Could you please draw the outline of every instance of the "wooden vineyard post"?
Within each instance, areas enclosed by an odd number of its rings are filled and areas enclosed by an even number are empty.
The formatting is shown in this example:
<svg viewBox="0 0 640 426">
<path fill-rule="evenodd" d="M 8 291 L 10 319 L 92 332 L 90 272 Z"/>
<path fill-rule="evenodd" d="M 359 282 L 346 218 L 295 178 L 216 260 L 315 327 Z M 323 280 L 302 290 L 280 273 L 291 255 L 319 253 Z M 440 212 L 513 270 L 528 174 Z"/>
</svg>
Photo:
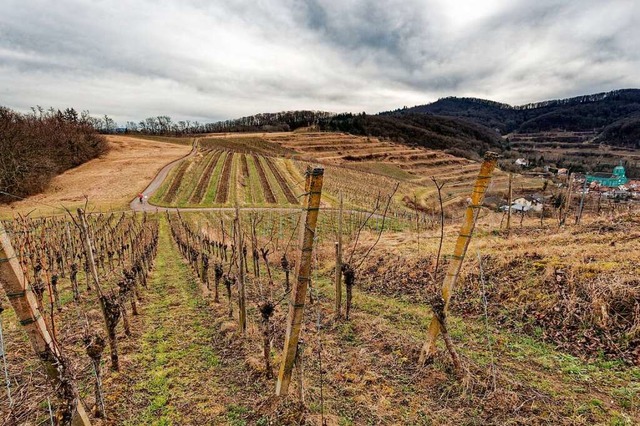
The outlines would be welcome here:
<svg viewBox="0 0 640 426">
<path fill-rule="evenodd" d="M 513 176 L 512 173 L 509 173 L 508 190 L 508 200 L 507 207 L 508 205 L 507 214 L 507 225 L 506 223 L 507 237 L 511 236 L 510 235 L 510 228 L 511 216 L 512 208 L 511 210 L 512 200 L 512 180 Z"/>
<path fill-rule="evenodd" d="M 235 211 L 234 227 L 235 229 L 235 241 L 237 257 L 238 279 L 239 325 L 243 335 L 246 333 L 246 321 L 245 276 L 245 269 L 243 251 L 244 248 L 243 243 L 242 231 L 241 227 L 239 207 L 236 202 Z"/>
<path fill-rule="evenodd" d="M 564 208 L 561 215 L 560 226 L 564 226 L 570 209 L 573 195 L 573 181 L 574 175 L 570 174 L 568 178 L 568 185 L 566 199 L 564 204 Z"/>
<path fill-rule="evenodd" d="M 70 424 L 74 426 L 86 426 L 91 424 L 82 403 L 78 398 L 77 389 L 73 383 L 67 362 L 63 357 L 59 347 L 50 335 L 43 317 L 37 307 L 37 301 L 30 288 L 29 289 L 17 256 L 1 222 L 0 223 L 0 281 L 20 323 L 24 328 L 37 355 L 44 365 L 46 374 L 57 392 L 68 401 L 59 419 L 61 424 Z M 67 399 L 72 396 L 71 402 Z"/>
<path fill-rule="evenodd" d="M 580 201 L 578 212 L 576 216 L 575 224 L 579 226 L 581 219 L 583 211 L 584 205 L 585 196 L 587 191 L 587 182 L 586 175 L 585 175 Z"/>
<path fill-rule="evenodd" d="M 471 201 L 466 210 L 464 222 L 460 230 L 452 258 L 442 285 L 442 298 L 444 301 L 444 312 L 446 316 L 451 296 L 459 274 L 475 225 L 477 217 L 477 213 L 481 207 L 487 189 L 497 162 L 497 154 L 491 152 L 487 152 L 484 159 L 471 196 Z M 422 348 L 419 360 L 419 365 L 423 365 L 436 353 L 436 342 L 441 330 L 440 322 L 434 314 L 428 329 L 427 339 Z"/>
<path fill-rule="evenodd" d="M 84 211 L 80 207 L 77 211 L 80 219 L 80 224 L 82 231 L 82 238 L 86 257 L 95 286 L 100 305 L 105 322 L 105 327 L 107 334 L 110 348 L 111 366 L 114 371 L 119 371 L 119 360 L 117 346 L 117 339 L 115 333 L 115 324 L 112 322 L 117 321 L 119 315 L 114 317 L 114 314 L 109 312 L 108 300 L 101 290 L 98 273 L 95 261 L 91 239 L 89 234 L 89 230 Z"/>
<path fill-rule="evenodd" d="M 297 281 L 290 294 L 285 341 L 276 389 L 276 396 L 287 395 L 297 351 L 303 318 L 308 286 L 311 276 L 312 251 L 320 203 L 324 172 L 324 168 L 315 168 L 307 171 L 306 180 L 307 195 L 306 207 L 304 211 L 304 227 L 301 231 L 300 252 L 300 260 L 298 264 Z"/>
<path fill-rule="evenodd" d="M 336 244 L 336 254 L 335 277 L 335 315 L 336 319 L 340 319 L 341 313 L 342 280 L 342 242 L 343 208 L 343 197 L 341 192 L 340 197 L 338 223 L 338 232 Z"/>
</svg>

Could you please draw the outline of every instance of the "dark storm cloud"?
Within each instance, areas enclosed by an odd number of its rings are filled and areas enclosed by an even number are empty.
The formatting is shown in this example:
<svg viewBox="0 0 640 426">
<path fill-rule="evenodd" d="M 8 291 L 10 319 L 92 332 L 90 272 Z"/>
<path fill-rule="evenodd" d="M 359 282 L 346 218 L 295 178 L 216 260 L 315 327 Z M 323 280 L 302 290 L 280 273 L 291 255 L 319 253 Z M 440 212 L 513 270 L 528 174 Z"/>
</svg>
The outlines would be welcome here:
<svg viewBox="0 0 640 426">
<path fill-rule="evenodd" d="M 640 36 L 637 1 L 555 0 L 524 1 L 373 0 L 187 1 L 153 1 L 121 2 L 61 0 L 57 2 L 4 0 L 0 5 L 0 104 L 24 110 L 33 105 L 86 108 L 97 114 L 109 113 L 121 121 L 159 114 L 208 121 L 267 111 L 301 108 L 374 112 L 432 101 L 442 96 L 479 96 L 515 104 L 639 85 L 640 54 L 635 45 Z"/>
</svg>

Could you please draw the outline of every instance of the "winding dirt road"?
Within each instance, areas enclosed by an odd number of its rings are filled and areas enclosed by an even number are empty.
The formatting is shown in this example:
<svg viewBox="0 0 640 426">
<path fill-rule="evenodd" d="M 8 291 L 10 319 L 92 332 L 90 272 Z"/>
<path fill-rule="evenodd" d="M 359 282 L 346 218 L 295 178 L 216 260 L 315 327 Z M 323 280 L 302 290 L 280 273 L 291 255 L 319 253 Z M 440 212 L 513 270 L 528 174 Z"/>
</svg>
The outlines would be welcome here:
<svg viewBox="0 0 640 426">
<path fill-rule="evenodd" d="M 146 198 L 147 201 L 141 203 L 137 195 L 130 203 L 130 209 L 136 211 L 146 211 L 153 212 L 157 211 L 176 210 L 168 208 L 152 205 L 148 201 L 155 192 L 156 192 L 167 177 L 169 173 L 172 169 L 183 161 L 196 155 L 197 153 L 198 139 L 196 139 L 193 144 L 192 149 L 186 156 L 175 160 L 169 163 L 163 167 L 145 189 L 142 193 Z"/>
</svg>

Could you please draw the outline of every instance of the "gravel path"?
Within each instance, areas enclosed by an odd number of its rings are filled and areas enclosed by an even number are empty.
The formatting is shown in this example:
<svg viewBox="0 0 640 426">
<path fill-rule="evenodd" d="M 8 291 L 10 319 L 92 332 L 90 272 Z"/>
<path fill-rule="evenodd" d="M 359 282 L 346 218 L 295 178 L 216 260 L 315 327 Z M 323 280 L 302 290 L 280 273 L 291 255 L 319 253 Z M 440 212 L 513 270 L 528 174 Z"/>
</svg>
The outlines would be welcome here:
<svg viewBox="0 0 640 426">
<path fill-rule="evenodd" d="M 140 202 L 137 196 L 130 202 L 130 208 L 135 211 L 151 211 L 149 212 L 172 210 L 167 208 L 155 206 L 149 203 L 148 201 L 151 197 L 158 189 L 164 181 L 172 169 L 183 161 L 196 155 L 198 151 L 197 148 L 198 139 L 195 139 L 192 149 L 188 155 L 173 161 L 164 166 L 150 183 L 144 190 L 142 194 L 147 197 L 146 201 L 143 203 Z"/>
</svg>

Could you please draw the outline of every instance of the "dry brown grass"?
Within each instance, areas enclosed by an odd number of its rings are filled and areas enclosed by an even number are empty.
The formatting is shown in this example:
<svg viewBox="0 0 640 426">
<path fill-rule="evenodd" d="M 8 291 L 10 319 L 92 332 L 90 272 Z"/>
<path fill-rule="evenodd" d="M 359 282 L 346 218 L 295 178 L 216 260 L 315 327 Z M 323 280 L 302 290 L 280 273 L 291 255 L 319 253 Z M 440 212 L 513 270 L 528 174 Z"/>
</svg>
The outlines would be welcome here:
<svg viewBox="0 0 640 426">
<path fill-rule="evenodd" d="M 54 178 L 45 192 L 11 204 L 0 206 L 0 217 L 10 217 L 18 213 L 23 213 L 36 209 L 41 214 L 60 213 L 56 208 L 62 205 L 70 207 L 84 204 L 85 194 L 96 208 L 107 209 L 116 209 L 125 208 L 130 200 L 145 188 L 162 167 L 168 163 L 189 153 L 191 146 L 181 145 L 139 139 L 123 136 L 108 136 L 110 151 L 104 156 L 70 170 Z"/>
<path fill-rule="evenodd" d="M 499 229 L 500 215 L 491 213 L 482 217 L 471 244 L 454 299 L 454 306 L 458 313 L 481 315 L 481 306 L 478 302 L 479 286 L 477 252 L 484 257 L 484 273 L 488 286 L 489 312 L 497 322 L 555 344 L 566 352 L 590 359 L 598 357 L 625 361 L 629 364 L 640 364 L 638 330 L 640 326 L 640 295 L 637 278 L 637 265 L 640 260 L 640 246 L 636 232 L 640 223 L 640 214 L 632 212 L 609 217 L 592 215 L 585 217 L 582 225 L 558 228 L 557 221 L 547 219 L 541 228 L 539 220 L 532 218 L 513 228 L 511 238 L 507 238 Z M 437 229 L 424 231 L 419 240 L 415 232 L 392 233 L 385 236 L 368 261 L 363 275 L 366 279 L 365 287 L 375 293 L 421 301 L 429 291 L 426 286 L 429 282 L 438 242 Z M 443 254 L 450 253 L 457 236 L 458 224 L 447 225 Z M 364 248 L 374 236 L 365 234 L 362 239 Z"/>
</svg>

